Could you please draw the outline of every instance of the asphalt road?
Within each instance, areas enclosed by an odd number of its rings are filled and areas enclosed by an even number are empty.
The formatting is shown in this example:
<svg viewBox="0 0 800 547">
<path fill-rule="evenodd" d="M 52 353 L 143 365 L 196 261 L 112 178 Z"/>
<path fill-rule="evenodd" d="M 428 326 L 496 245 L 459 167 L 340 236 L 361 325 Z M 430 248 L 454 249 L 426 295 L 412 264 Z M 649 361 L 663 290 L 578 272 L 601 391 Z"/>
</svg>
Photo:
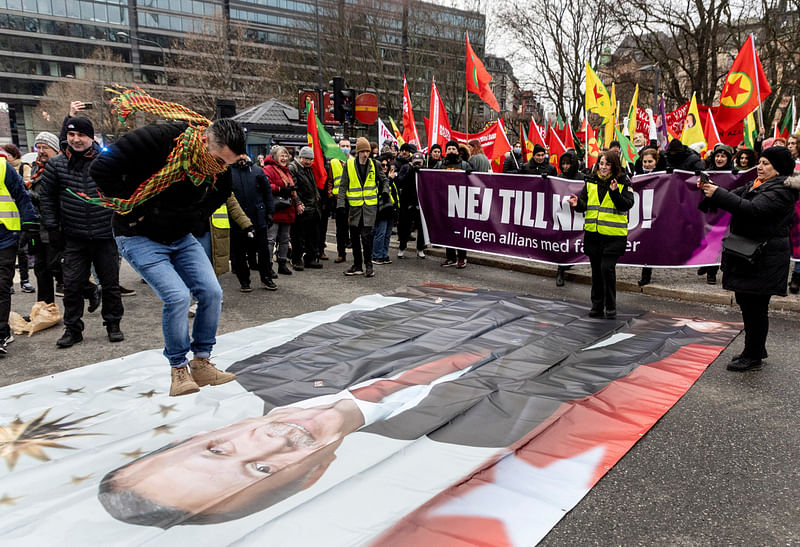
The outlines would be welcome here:
<svg viewBox="0 0 800 547">
<path fill-rule="evenodd" d="M 767 364 L 762 371 L 738 374 L 725 371 L 725 363 L 744 346 L 741 334 L 677 404 L 653 428 L 546 537 L 542 545 L 787 545 L 800 543 L 800 467 L 797 463 L 800 444 L 800 385 L 796 356 L 800 354 L 799 315 L 795 312 L 772 312 Z M 346 277 L 341 274 L 349 265 L 326 262 L 323 270 L 299 272 L 278 278 L 279 291 L 272 292 L 257 288 L 249 294 L 239 293 L 236 278 L 228 273 L 220 279 L 225 293 L 220 334 L 350 301 L 359 296 L 426 282 L 435 282 L 512 291 L 561 300 L 588 301 L 589 286 L 573 282 L 557 290 L 552 278 L 474 264 L 462 270 L 440 268 L 438 258 L 423 260 L 411 258 L 376 267 L 376 278 Z M 86 316 L 85 341 L 65 351 L 54 346 L 63 329 L 58 326 L 30 337 L 16 336 L 8 356 L 0 362 L 0 386 L 162 346 L 160 324 L 160 303 L 126 263 L 121 274 L 122 284 L 139 293 L 124 299 L 125 315 L 121 325 L 127 340 L 114 345 L 107 342 L 99 311 Z M 663 299 L 648 294 L 620 292 L 618 306 L 619 311 L 648 310 L 717 320 L 740 321 L 736 307 Z M 35 298 L 17 291 L 12 300 L 12 310 L 27 314 Z M 168 388 L 169 376 L 166 363 L 162 388 Z M 122 366 L 137 366 L 134 359 Z"/>
</svg>

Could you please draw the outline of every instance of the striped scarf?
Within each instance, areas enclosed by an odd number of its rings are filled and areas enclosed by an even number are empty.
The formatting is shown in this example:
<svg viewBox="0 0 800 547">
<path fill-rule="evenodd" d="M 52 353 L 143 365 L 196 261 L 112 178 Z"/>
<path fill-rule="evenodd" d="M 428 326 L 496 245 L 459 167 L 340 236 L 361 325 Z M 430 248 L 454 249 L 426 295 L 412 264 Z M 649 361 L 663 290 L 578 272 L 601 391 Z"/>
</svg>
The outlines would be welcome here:
<svg viewBox="0 0 800 547">
<path fill-rule="evenodd" d="M 202 139 L 204 131 L 211 125 L 211 121 L 199 114 L 179 104 L 155 99 L 140 88 L 124 89 L 119 86 L 114 86 L 119 89 L 106 89 L 116 94 L 110 101 L 123 124 L 131 114 L 138 111 L 148 112 L 169 120 L 188 122 L 189 127 L 175 139 L 176 145 L 168 157 L 164 167 L 140 184 L 127 199 L 108 197 L 98 193 L 98 197 L 94 198 L 82 193 L 78 195 L 87 202 L 112 209 L 120 214 L 128 214 L 137 206 L 157 195 L 174 183 L 187 179 L 197 186 L 215 183 L 217 175 L 225 171 L 227 166 L 209 153 Z"/>
</svg>

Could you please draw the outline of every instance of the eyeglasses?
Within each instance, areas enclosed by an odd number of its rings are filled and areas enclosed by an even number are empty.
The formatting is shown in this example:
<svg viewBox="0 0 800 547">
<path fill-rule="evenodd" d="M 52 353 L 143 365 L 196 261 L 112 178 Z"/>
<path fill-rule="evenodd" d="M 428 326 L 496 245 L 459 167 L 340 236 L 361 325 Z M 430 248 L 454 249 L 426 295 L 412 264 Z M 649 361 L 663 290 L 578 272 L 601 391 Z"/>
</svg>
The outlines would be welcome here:
<svg viewBox="0 0 800 547">
<path fill-rule="evenodd" d="M 386 163 L 381 163 L 382 167 L 384 168 L 388 168 L 388 164 Z"/>
</svg>

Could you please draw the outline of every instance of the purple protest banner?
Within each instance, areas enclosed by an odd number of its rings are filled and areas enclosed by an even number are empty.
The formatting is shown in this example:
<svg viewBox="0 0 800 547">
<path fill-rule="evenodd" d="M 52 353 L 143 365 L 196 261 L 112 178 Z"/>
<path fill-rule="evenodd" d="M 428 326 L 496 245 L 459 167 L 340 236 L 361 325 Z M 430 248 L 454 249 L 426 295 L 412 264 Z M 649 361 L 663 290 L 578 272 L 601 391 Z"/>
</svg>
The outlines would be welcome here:
<svg viewBox="0 0 800 547">
<path fill-rule="evenodd" d="M 432 244 L 562 265 L 588 263 L 588 259 L 583 253 L 583 214 L 575 212 L 568 203 L 570 194 L 579 194 L 585 183 L 553 177 L 483 173 L 466 174 L 458 171 L 421 170 L 416 181 L 423 225 L 428 241 Z M 703 213 L 697 208 L 704 195 L 696 188 L 696 174 L 684 171 L 634 176 L 631 183 L 635 201 L 629 215 L 627 251 L 619 263 L 633 266 L 690 267 L 719 264 L 721 241 L 727 232 L 730 215 L 722 211 Z M 715 172 L 709 174 L 716 185 L 731 189 L 755 179 L 755 168 L 743 173 Z"/>
</svg>

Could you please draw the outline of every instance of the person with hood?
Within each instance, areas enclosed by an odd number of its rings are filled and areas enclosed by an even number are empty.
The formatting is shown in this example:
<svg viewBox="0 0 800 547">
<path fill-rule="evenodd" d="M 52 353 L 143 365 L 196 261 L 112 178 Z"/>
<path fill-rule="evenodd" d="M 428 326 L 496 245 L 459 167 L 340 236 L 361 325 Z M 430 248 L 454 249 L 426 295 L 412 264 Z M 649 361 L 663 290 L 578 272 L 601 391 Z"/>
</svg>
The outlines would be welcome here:
<svg viewBox="0 0 800 547">
<path fill-rule="evenodd" d="M 585 185 L 579 196 L 572 194 L 569 199 L 569 204 L 578 212 L 584 212 L 584 252 L 590 259 L 592 275 L 590 317 L 602 317 L 605 312 L 606 319 L 615 319 L 617 314 L 616 307 L 616 263 L 626 250 L 628 229 L 628 211 L 633 205 L 634 199 L 629 180 L 622 169 L 618 155 L 611 151 L 604 151 L 599 154 L 598 160 L 592 172 L 586 176 Z"/>
<path fill-rule="evenodd" d="M 319 192 L 311 165 L 314 159 L 314 153 L 312 148 L 308 146 L 303 146 L 300 151 L 299 156 L 290 163 L 289 170 L 293 178 L 298 198 L 303 205 L 302 212 L 299 210 L 291 231 L 292 251 L 292 265 L 295 271 L 302 271 L 306 268 L 313 269 L 320 269 L 324 266 L 320 262 L 321 247 L 318 238 L 319 232 L 318 227 L 320 211 Z"/>
<path fill-rule="evenodd" d="M 673 139 L 669 144 L 666 151 L 667 165 L 667 171 L 677 170 L 690 171 L 692 172 L 705 170 L 705 164 L 697 153 L 682 143 L 677 139 Z"/>
<path fill-rule="evenodd" d="M 761 369 L 767 356 L 766 343 L 769 327 L 769 302 L 772 295 L 786 296 L 786 281 L 790 267 L 791 247 L 789 241 L 789 231 L 794 218 L 794 208 L 800 186 L 800 177 L 793 176 L 794 160 L 787 148 L 778 146 L 766 149 L 762 152 L 757 168 L 757 179 L 730 191 L 716 185 L 711 181 L 704 183 L 698 177 L 698 186 L 706 197 L 700 205 L 702 211 L 713 207 L 731 212 L 729 243 L 736 239 L 746 244 L 758 245 L 756 252 L 744 251 L 738 255 L 723 241 L 722 265 L 723 277 L 723 288 L 734 292 L 736 301 L 741 310 L 745 333 L 744 350 L 725 367 L 731 371 L 741 372 Z"/>
<path fill-rule="evenodd" d="M 434 169 L 438 163 L 442 158 L 442 149 L 440 144 L 436 143 L 430 147 L 428 155 L 426 166 L 429 169 Z"/>
<path fill-rule="evenodd" d="M 520 174 L 547 176 L 556 176 L 557 172 L 556 169 L 549 161 L 546 149 L 539 144 L 534 145 L 533 154 L 529 162 L 522 165 L 520 170 Z"/>
<path fill-rule="evenodd" d="M 584 175 L 580 170 L 580 165 L 577 155 L 573 149 L 568 149 L 559 159 L 559 169 L 561 173 L 557 176 L 570 180 L 584 180 Z M 565 272 L 573 266 L 567 265 L 559 265 L 557 268 L 556 281 L 556 285 L 561 288 L 565 283 Z"/>
<path fill-rule="evenodd" d="M 120 342 L 125 339 L 119 325 L 124 313 L 119 282 L 119 255 L 112 231 L 113 211 L 87 202 L 82 196 L 99 197 L 99 187 L 89 169 L 90 165 L 100 154 L 100 147 L 94 140 L 94 127 L 89 118 L 74 116 L 65 121 L 66 147 L 63 154 L 53 157 L 46 163 L 39 193 L 42 226 L 47 230 L 49 243 L 57 242 L 63 237 L 62 271 L 64 282 L 64 335 L 56 342 L 58 348 L 68 348 L 83 340 L 84 292 L 93 265 L 102 287 L 102 307 L 101 311 L 109 342 Z"/>
<path fill-rule="evenodd" d="M 514 174 L 520 173 L 524 163 L 522 155 L 522 148 L 521 143 L 518 141 L 514 143 L 512 151 L 510 151 L 504 161 L 502 171 L 503 173 Z"/>
<path fill-rule="evenodd" d="M 635 165 L 634 170 L 636 175 L 651 173 L 657 171 L 664 171 L 666 163 L 663 158 L 663 155 L 654 147 L 645 147 L 642 151 Z M 637 283 L 641 287 L 648 285 L 652 282 L 652 273 L 653 269 L 650 267 L 643 267 L 641 271 L 641 276 Z"/>
<path fill-rule="evenodd" d="M 343 172 L 337 206 L 337 214 L 347 214 L 348 218 L 354 263 L 344 274 L 348 276 L 363 275 L 367 277 L 374 277 L 372 258 L 373 230 L 377 215 L 379 196 L 383 195 L 384 199 L 389 197 L 388 180 L 380 167 L 370 156 L 371 151 L 369 141 L 363 137 L 359 137 L 356 142 L 356 157 L 348 160 Z"/>
<path fill-rule="evenodd" d="M 416 185 L 417 177 L 424 164 L 424 157 L 421 152 L 417 152 L 412 157 L 410 164 L 399 173 L 397 179 L 397 186 L 399 195 L 400 211 L 397 231 L 399 243 L 399 249 L 397 255 L 399 259 L 405 258 L 405 251 L 409 241 L 412 241 L 411 233 L 413 225 L 417 227 L 416 246 L 416 252 L 419 259 L 426 259 L 424 251 L 426 247 L 421 221 L 420 210 Z"/>
<path fill-rule="evenodd" d="M 472 168 L 469 163 L 463 160 L 460 155 L 458 143 L 453 140 L 446 142 L 444 159 L 437 164 L 436 169 L 453 170 L 458 170 L 463 171 L 467 174 L 472 173 Z M 443 267 L 455 266 L 459 269 L 466 268 L 467 262 L 467 251 L 463 249 L 456 249 L 448 247 L 446 250 L 446 259 L 439 264 Z"/>
</svg>

